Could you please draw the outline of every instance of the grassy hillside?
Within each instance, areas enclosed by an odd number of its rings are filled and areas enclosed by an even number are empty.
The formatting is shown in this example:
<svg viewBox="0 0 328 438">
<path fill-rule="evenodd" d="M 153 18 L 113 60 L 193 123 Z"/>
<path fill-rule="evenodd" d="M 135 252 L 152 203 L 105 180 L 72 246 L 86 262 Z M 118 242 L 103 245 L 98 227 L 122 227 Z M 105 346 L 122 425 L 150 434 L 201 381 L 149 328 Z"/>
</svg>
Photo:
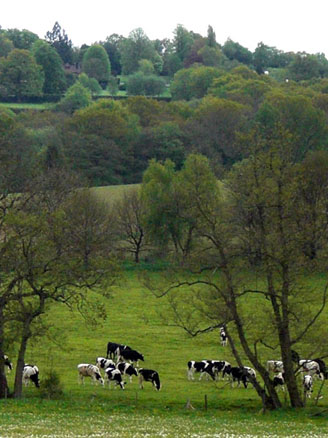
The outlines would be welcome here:
<svg viewBox="0 0 328 438">
<path fill-rule="evenodd" d="M 188 381 L 186 377 L 186 365 L 189 359 L 200 360 L 207 358 L 224 359 L 234 362 L 229 349 L 220 346 L 217 333 L 209 333 L 198 338 L 189 338 L 179 328 L 162 326 L 157 310 L 165 310 L 165 302 L 157 299 L 144 289 L 138 278 L 138 273 L 132 270 L 127 272 L 120 285 L 116 286 L 110 299 L 93 296 L 105 303 L 108 315 L 107 320 L 94 327 L 86 323 L 81 315 L 72 313 L 64 307 L 50 309 L 46 320 L 51 326 L 51 340 L 44 338 L 29 347 L 25 360 L 39 365 L 41 381 L 49 370 L 54 369 L 60 373 L 65 392 L 62 399 L 54 401 L 40 399 L 37 388 L 32 387 L 24 388 L 24 399 L 20 401 L 9 400 L 1 401 L 0 424 L 0 434 L 7 430 L 6 436 L 26 436 L 26 424 L 31 435 L 38 436 L 47 433 L 52 428 L 58 429 L 58 436 L 73 436 L 78 433 L 82 436 L 92 436 L 97 431 L 98 436 L 146 436 L 157 436 L 158 426 L 163 432 L 163 436 L 174 437 L 179 430 L 179 436 L 191 436 L 191 430 L 198 436 L 214 436 L 215 431 L 222 430 L 242 436 L 259 433 L 263 436 L 269 436 L 273 432 L 279 436 L 291 436 L 291 432 L 306 435 L 312 431 L 323 437 L 326 415 L 312 418 L 308 415 L 328 408 L 328 388 L 316 409 L 313 400 L 309 401 L 306 413 L 286 411 L 270 413 L 265 416 L 259 415 L 261 406 L 253 388 L 231 388 L 226 382 L 198 381 Z M 139 389 L 136 377 L 132 384 L 127 383 L 125 391 L 94 386 L 87 380 L 84 386 L 78 385 L 76 365 L 82 362 L 94 363 L 97 356 L 106 354 L 107 341 L 126 343 L 144 354 L 146 360 L 141 366 L 158 370 L 163 386 L 161 391 L 157 392 L 147 382 L 143 391 Z M 196 410 L 184 409 L 188 399 Z M 106 435 L 109 421 L 112 434 Z M 14 375 L 10 374 L 9 381 L 12 386 Z M 140 427 L 144 434 L 137 434 Z M 208 405 L 205 411 L 205 395 Z M 317 391 L 319 383 L 314 387 Z"/>
<path fill-rule="evenodd" d="M 196 338 L 189 337 L 179 328 L 163 325 L 158 312 L 165 312 L 165 300 L 156 299 L 141 283 L 138 270 L 130 267 L 125 273 L 119 284 L 115 286 L 109 300 L 93 293 L 92 298 L 105 304 L 107 319 L 94 326 L 85 321 L 80 314 L 71 312 L 64 306 L 50 308 L 45 319 L 50 327 L 49 336 L 42 337 L 29 346 L 25 361 L 39 365 L 41 383 L 50 370 L 55 370 L 60 374 L 64 389 L 64 396 L 58 400 L 42 399 L 35 387 L 24 388 L 22 400 L 0 400 L 0 437 L 56 436 L 105 437 L 224 437 L 323 436 L 328 435 L 327 421 L 328 415 L 328 390 L 326 382 L 322 398 L 316 407 L 313 398 L 307 402 L 307 410 L 295 411 L 287 409 L 261 415 L 261 404 L 253 388 L 231 388 L 227 382 L 199 381 L 188 381 L 186 376 L 187 360 L 222 359 L 235 363 L 229 348 L 220 345 L 218 332 L 208 333 Z M 95 363 L 96 356 L 105 356 L 108 341 L 127 344 L 144 354 L 145 362 L 138 365 L 159 371 L 163 389 L 157 393 L 149 383 L 145 383 L 145 389 L 140 391 L 136 377 L 124 390 L 94 386 L 87 379 L 84 386 L 78 384 L 77 363 Z M 134 186 L 117 186 L 115 187 L 94 189 L 101 198 L 109 202 L 120 197 L 123 190 Z M 190 410 L 185 408 L 188 399 L 194 408 Z M 318 277 L 312 281 L 322 285 L 323 279 Z M 12 372 L 8 378 L 12 388 L 14 376 Z M 321 384 L 316 380 L 314 396 Z M 152 272 L 152 276 L 161 276 L 159 272 Z M 284 404 L 284 395 L 281 391 L 280 396 Z M 207 410 L 205 404 L 207 398 Z"/>
</svg>

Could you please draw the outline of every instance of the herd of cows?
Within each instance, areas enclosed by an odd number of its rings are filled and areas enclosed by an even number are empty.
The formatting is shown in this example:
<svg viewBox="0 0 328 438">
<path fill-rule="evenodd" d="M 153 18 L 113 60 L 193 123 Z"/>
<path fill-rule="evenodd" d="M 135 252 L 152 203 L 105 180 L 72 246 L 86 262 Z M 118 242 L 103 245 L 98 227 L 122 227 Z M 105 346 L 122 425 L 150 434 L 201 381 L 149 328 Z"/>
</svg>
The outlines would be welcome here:
<svg viewBox="0 0 328 438">
<path fill-rule="evenodd" d="M 139 376 L 139 387 L 143 390 L 143 382 L 151 382 L 156 391 L 161 389 L 161 384 L 158 372 L 152 369 L 141 368 L 137 368 L 139 360 L 144 361 L 144 356 L 140 353 L 128 346 L 112 342 L 108 342 L 107 347 L 107 353 L 106 357 L 96 357 L 96 364 L 82 363 L 77 365 L 79 382 L 83 384 L 85 378 L 89 377 L 94 383 L 100 383 L 103 387 L 106 383 L 109 388 L 112 382 L 123 389 L 126 383 L 123 379 L 126 376 L 131 383 L 133 376 Z M 213 380 L 228 379 L 233 387 L 236 381 L 238 386 L 242 383 L 245 388 L 256 379 L 256 373 L 253 368 L 245 366 L 241 367 L 237 366 L 233 366 L 228 362 L 224 360 L 208 360 L 196 361 L 190 360 L 187 365 L 187 374 L 188 380 L 194 380 L 195 373 L 199 373 L 199 381 L 205 375 Z M 321 380 L 328 379 L 328 372 L 325 364 L 323 360 L 318 358 L 313 360 L 301 359 L 297 356 L 294 360 L 297 364 L 297 368 L 296 372 L 302 374 L 302 381 L 304 392 L 307 397 L 311 397 L 313 390 L 313 379 L 317 378 Z M 278 360 L 267 360 L 267 371 L 273 373 L 273 382 L 275 387 L 284 389 L 285 382 L 284 375 L 284 365 L 282 361 Z M 40 386 L 39 375 L 39 368 L 35 365 L 25 364 L 23 371 L 23 382 L 26 387 L 31 380 L 37 388 Z M 221 345 L 226 347 L 228 340 L 223 326 L 220 330 Z M 4 362 L 9 371 L 13 368 L 12 364 L 8 357 L 4 355 Z M 104 373 L 104 378 L 101 376 L 101 369 Z"/>
</svg>

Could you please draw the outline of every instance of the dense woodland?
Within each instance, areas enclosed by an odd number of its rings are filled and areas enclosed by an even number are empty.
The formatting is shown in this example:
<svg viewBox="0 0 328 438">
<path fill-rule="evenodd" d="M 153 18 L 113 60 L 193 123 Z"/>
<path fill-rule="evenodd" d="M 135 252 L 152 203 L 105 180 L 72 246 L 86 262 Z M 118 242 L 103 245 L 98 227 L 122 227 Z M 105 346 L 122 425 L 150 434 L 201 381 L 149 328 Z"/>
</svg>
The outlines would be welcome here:
<svg viewBox="0 0 328 438">
<path fill-rule="evenodd" d="M 1 106 L 0 131 L 1 200 L 0 217 L 1 280 L 0 287 L 0 357 L 16 338 L 18 357 L 14 396 L 21 397 L 21 374 L 28 341 L 44 329 L 42 317 L 50 303 L 63 303 L 87 314 L 101 315 L 103 309 L 89 302 L 87 290 L 94 289 L 105 295 L 119 274 L 119 268 L 125 260 L 167 263 L 161 282 L 145 278 L 145 284 L 159 296 L 169 296 L 170 310 L 165 316 L 192 335 L 225 325 L 235 360 L 242 366 L 242 355 L 259 373 L 261 380 L 253 382 L 264 408 L 279 408 L 281 404 L 272 380 L 264 365 L 265 349 L 278 349 L 285 366 L 285 376 L 291 407 L 303 406 L 302 392 L 297 384 L 292 352 L 301 348 L 310 357 L 327 357 L 327 329 L 323 322 L 328 289 L 312 289 L 305 281 L 308 275 L 325 270 L 327 265 L 328 217 L 328 153 L 327 149 L 328 79 L 327 61 L 323 55 L 285 53 L 260 43 L 254 53 L 229 39 L 223 46 L 217 43 L 212 27 L 205 38 L 178 26 L 173 41 L 150 41 L 139 28 L 126 38 L 115 35 L 94 46 L 76 49 L 57 23 L 44 41 L 27 31 L 1 30 L 0 93 L 5 100 L 64 94 L 51 109 L 14 112 Z M 121 99 L 91 99 L 98 87 L 114 90 L 115 76 L 124 74 L 128 93 L 133 80 L 142 80 L 144 88 L 155 76 L 169 85 L 172 100 L 168 101 L 146 97 L 147 92 Z M 141 182 L 140 190 L 129 190 L 109 211 L 90 191 L 76 190 L 80 186 L 98 186 Z M 64 72 L 63 64 L 82 68 L 78 78 Z M 0 374 L 0 397 L 8 391 L 2 363 Z M 192 295 L 176 292 L 193 285 Z M 244 304 L 255 299 L 257 312 Z"/>
</svg>

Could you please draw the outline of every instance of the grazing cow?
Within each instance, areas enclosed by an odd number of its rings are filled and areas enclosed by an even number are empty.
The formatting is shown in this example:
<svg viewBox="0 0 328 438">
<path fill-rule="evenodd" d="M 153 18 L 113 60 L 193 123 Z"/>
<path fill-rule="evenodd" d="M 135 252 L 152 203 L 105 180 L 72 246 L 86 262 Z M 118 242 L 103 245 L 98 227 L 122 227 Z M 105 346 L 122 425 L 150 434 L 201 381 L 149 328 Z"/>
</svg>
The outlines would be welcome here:
<svg viewBox="0 0 328 438">
<path fill-rule="evenodd" d="M 250 378 L 256 379 L 256 372 L 253 368 L 246 366 L 242 367 L 246 370 L 246 375 L 252 377 Z"/>
<path fill-rule="evenodd" d="M 210 376 L 214 381 L 215 379 L 215 375 L 213 370 L 214 366 L 212 362 L 213 361 L 202 360 L 204 361 L 189 361 L 187 365 L 188 366 L 187 371 L 188 380 L 194 380 L 194 374 L 195 372 L 200 373 L 199 381 L 200 380 L 201 380 L 204 374 L 210 375 Z"/>
<path fill-rule="evenodd" d="M 99 368 L 95 365 L 91 364 L 84 364 L 82 363 L 77 366 L 78 371 L 79 375 L 79 380 L 83 385 L 84 383 L 84 377 L 90 377 L 94 383 L 99 383 L 104 386 L 104 381 L 102 377 L 101 376 Z"/>
<path fill-rule="evenodd" d="M 226 367 L 226 374 L 230 375 L 231 383 L 232 388 L 235 381 L 239 382 L 237 383 L 238 388 L 240 386 L 240 382 L 242 382 L 245 388 L 247 388 L 248 381 L 247 376 L 247 370 L 243 367 L 232 367 L 231 365 Z"/>
<path fill-rule="evenodd" d="M 325 373 L 321 372 L 321 368 L 318 362 L 314 360 L 307 360 L 303 359 L 299 361 L 299 365 L 301 368 L 301 372 L 304 376 L 305 372 L 307 375 L 311 375 L 312 377 L 317 376 L 320 380 L 324 380 L 324 374 Z"/>
<path fill-rule="evenodd" d="M 312 375 L 308 375 L 310 374 L 303 376 L 303 386 L 304 392 L 306 397 L 311 398 L 311 394 L 313 391 L 313 380 Z"/>
<path fill-rule="evenodd" d="M 39 370 L 37 366 L 33 365 L 25 364 L 24 367 L 22 376 L 22 380 L 25 386 L 29 386 L 29 381 L 32 381 L 38 389 L 40 387 L 39 376 Z"/>
<path fill-rule="evenodd" d="M 102 357 L 97 357 L 96 360 L 96 366 L 100 369 L 105 369 L 111 366 L 114 368 L 115 368 L 115 364 L 113 360 L 104 358 Z"/>
<path fill-rule="evenodd" d="M 285 390 L 285 385 L 284 374 L 283 372 L 279 372 L 273 379 L 273 384 L 275 388 L 276 386 L 278 390 L 281 387 L 284 392 Z"/>
<path fill-rule="evenodd" d="M 116 365 L 116 369 L 118 369 L 121 373 L 123 375 L 128 375 L 129 377 L 130 382 L 132 382 L 132 377 L 133 375 L 137 376 L 138 374 L 136 369 L 129 363 L 124 362 L 120 362 Z"/>
<path fill-rule="evenodd" d="M 105 378 L 108 384 L 109 388 L 112 381 L 114 382 L 121 387 L 122 390 L 124 390 L 124 386 L 126 382 L 123 382 L 122 376 L 121 372 L 118 369 L 110 367 L 105 370 Z"/>
<path fill-rule="evenodd" d="M 220 333 L 221 345 L 223 346 L 227 346 L 228 339 L 226 334 L 225 329 L 224 327 L 220 327 Z"/>
<path fill-rule="evenodd" d="M 139 385 L 142 390 L 143 388 L 143 381 L 151 382 L 153 386 L 154 386 L 156 390 L 160 390 L 161 389 L 161 385 L 159 375 L 157 371 L 149 369 L 140 368 L 138 371 L 139 375 Z"/>
<path fill-rule="evenodd" d="M 122 344 L 115 343 L 111 342 L 108 342 L 107 347 L 107 353 L 106 358 L 115 359 L 116 355 L 117 348 L 122 347 L 123 347 Z"/>
<path fill-rule="evenodd" d="M 284 366 L 282 361 L 274 360 L 268 360 L 267 363 L 267 370 L 268 372 L 272 372 L 276 374 L 279 373 L 283 373 L 284 371 Z"/>
<path fill-rule="evenodd" d="M 225 370 L 228 365 L 230 365 L 230 363 L 226 361 L 216 360 L 207 360 L 201 362 L 206 362 L 212 364 L 213 366 L 212 370 L 215 376 L 215 380 L 219 380 L 219 373 L 222 372 L 222 378 L 226 377 L 225 376 Z"/>
<path fill-rule="evenodd" d="M 7 368 L 8 373 L 13 369 L 13 365 L 11 361 L 9 359 L 7 355 L 3 355 L 4 364 Z"/>
<path fill-rule="evenodd" d="M 118 348 L 117 351 L 118 361 L 125 361 L 136 362 L 136 365 L 138 365 L 138 361 L 140 360 L 144 361 L 144 357 L 142 354 L 135 350 L 128 349 L 124 349 Z"/>
</svg>

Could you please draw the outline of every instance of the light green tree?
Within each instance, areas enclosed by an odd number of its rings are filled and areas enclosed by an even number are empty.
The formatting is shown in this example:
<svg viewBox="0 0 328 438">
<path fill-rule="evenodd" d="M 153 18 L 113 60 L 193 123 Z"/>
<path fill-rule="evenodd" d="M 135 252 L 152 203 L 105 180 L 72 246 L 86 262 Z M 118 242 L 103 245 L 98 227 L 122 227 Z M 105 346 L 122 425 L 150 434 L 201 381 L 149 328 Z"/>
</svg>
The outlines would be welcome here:
<svg viewBox="0 0 328 438">
<path fill-rule="evenodd" d="M 96 44 L 88 48 L 84 54 L 82 62 L 82 71 L 87 74 L 87 76 L 91 78 L 95 78 L 102 86 L 106 87 L 110 76 L 111 70 L 110 62 L 106 51 L 103 46 Z"/>
</svg>

